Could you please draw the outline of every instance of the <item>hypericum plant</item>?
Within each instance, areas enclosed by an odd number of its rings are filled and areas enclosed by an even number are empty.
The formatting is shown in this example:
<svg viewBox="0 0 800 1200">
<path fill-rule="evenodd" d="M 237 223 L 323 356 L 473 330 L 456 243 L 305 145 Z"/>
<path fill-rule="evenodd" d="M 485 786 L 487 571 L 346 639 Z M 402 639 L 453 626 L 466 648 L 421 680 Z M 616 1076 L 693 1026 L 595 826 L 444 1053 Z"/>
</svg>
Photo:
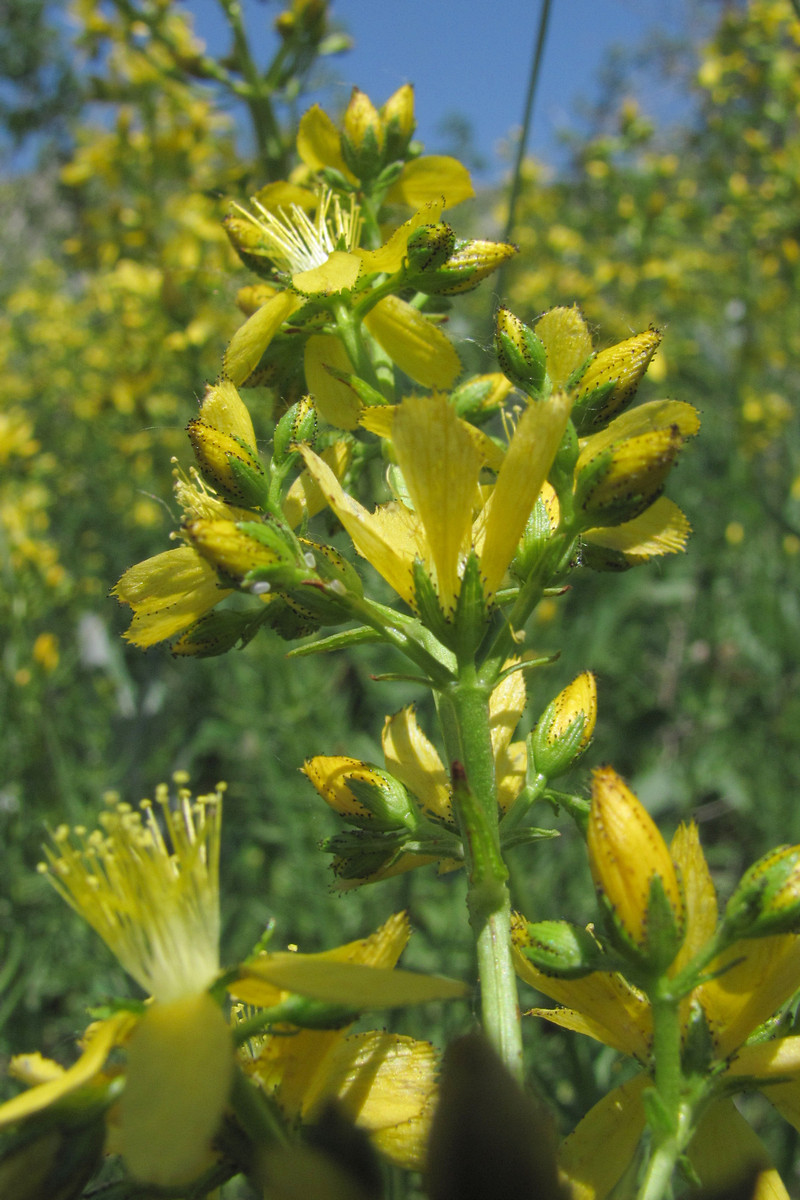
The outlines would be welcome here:
<svg viewBox="0 0 800 1200">
<path fill-rule="evenodd" d="M 679 508 L 662 494 L 671 469 L 700 422 L 694 407 L 676 400 L 631 404 L 661 338 L 652 328 L 598 353 L 577 308 L 555 307 L 529 326 L 505 308 L 496 315 L 497 372 L 461 379 L 459 357 L 444 328 L 451 297 L 474 287 L 515 251 L 510 245 L 457 237 L 442 212 L 472 192 L 467 172 L 455 160 L 421 158 L 413 141 L 413 94 L 403 87 L 379 110 L 356 89 L 339 128 L 317 107 L 299 123 L 299 171 L 231 209 L 226 228 L 243 261 L 262 277 L 241 299 L 249 313 L 187 428 L 197 465 L 176 475 L 180 545 L 126 571 L 114 593 L 134 611 L 128 639 L 141 648 L 169 640 L 176 655 L 218 656 L 268 630 L 301 643 L 294 656 L 377 642 L 394 654 L 398 669 L 382 678 L 410 680 L 431 694 L 439 729 L 425 733 L 412 706 L 385 718 L 382 764 L 326 753 L 309 759 L 304 773 L 347 827 L 328 841 L 338 887 L 348 889 L 427 864 L 467 873 L 467 917 L 475 942 L 483 1030 L 511 1077 L 508 1107 L 522 1113 L 523 1052 L 515 973 L 569 1006 L 546 1015 L 634 1055 L 642 1070 L 598 1106 L 563 1147 L 561 1185 L 551 1178 L 546 1195 L 668 1197 L 677 1165 L 690 1183 L 718 1181 L 710 1156 L 733 1091 L 794 1077 L 796 1039 L 765 1024 L 794 992 L 798 959 L 797 849 L 781 850 L 746 874 L 718 927 L 708 873 L 692 831 L 679 832 L 670 854 L 653 822 L 610 767 L 595 772 L 592 801 L 557 787 L 592 739 L 598 705 L 594 676 L 584 671 L 546 706 L 526 739 L 516 733 L 526 704 L 526 675 L 547 665 L 529 641 L 529 625 L 543 597 L 557 597 L 581 569 L 618 571 L 684 548 L 690 528 Z M 152 999 L 142 1006 L 125 1003 L 87 1031 L 82 1059 L 66 1072 L 35 1058 L 16 1061 L 15 1073 L 34 1086 L 0 1110 L 0 1121 L 18 1128 L 2 1169 L 21 1180 L 36 1161 L 51 1192 L 76 1196 L 107 1139 L 137 1181 L 200 1195 L 240 1171 L 265 1195 L 282 1195 L 271 1152 L 334 1095 L 397 1163 L 420 1165 L 434 1097 L 432 1052 L 375 1032 L 346 1040 L 340 1029 L 362 1010 L 460 994 L 459 984 L 391 971 L 407 932 L 403 918 L 392 918 L 373 939 L 318 956 L 258 951 L 239 967 L 220 970 L 216 921 L 219 795 L 193 803 L 184 791 L 143 813 L 117 807 L 98 834 L 58 832 L 49 870 L 58 889 L 95 927 Z M 511 917 L 506 851 L 553 836 L 530 821 L 540 804 L 570 815 L 584 835 L 601 906 L 597 929 Z M 277 400 L 269 452 L 263 451 L 239 387 L 268 382 Z M 85 1148 L 67 1170 L 58 1154 L 71 1129 Z M 762 1194 L 783 1195 L 775 1175 L 764 1174 Z M 383 1089 L 395 1091 L 395 1121 L 382 1103 Z"/>
</svg>

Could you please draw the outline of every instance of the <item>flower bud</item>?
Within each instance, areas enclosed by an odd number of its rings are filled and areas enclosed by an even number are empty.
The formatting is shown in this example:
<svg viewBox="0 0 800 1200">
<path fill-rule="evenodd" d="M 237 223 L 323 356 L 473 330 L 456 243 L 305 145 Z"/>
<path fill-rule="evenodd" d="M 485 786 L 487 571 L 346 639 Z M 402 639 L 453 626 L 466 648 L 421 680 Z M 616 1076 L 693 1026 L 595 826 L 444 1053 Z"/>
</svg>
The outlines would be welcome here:
<svg viewBox="0 0 800 1200">
<path fill-rule="evenodd" d="M 517 247 L 508 244 L 476 240 L 459 240 L 455 249 L 441 265 L 427 271 L 413 274 L 409 281 L 416 289 L 432 294 L 450 295 L 464 293 L 474 288 L 517 252 Z"/>
<path fill-rule="evenodd" d="M 341 151 L 347 167 L 362 181 L 369 181 L 378 174 L 384 162 L 384 132 L 381 117 L 367 95 L 359 89 L 354 87 L 344 116 L 341 137 Z"/>
<path fill-rule="evenodd" d="M 724 921 L 726 928 L 739 937 L 760 937 L 781 933 L 798 932 L 800 928 L 800 845 L 778 847 L 753 864 L 741 879 L 725 910 Z"/>
<path fill-rule="evenodd" d="M 263 505 L 267 488 L 267 479 L 258 457 L 238 439 L 207 424 L 201 417 L 191 419 L 187 427 L 187 433 L 192 444 L 197 462 L 203 474 L 212 485 L 228 499 L 238 504 L 255 507 Z"/>
<path fill-rule="evenodd" d="M 409 283 L 420 277 L 424 278 L 426 273 L 443 264 L 453 252 L 456 242 L 455 234 L 451 226 L 443 222 L 419 226 L 408 235 L 406 249 Z"/>
<path fill-rule="evenodd" d="M 259 626 L 262 614 L 258 613 L 216 609 L 201 618 L 193 624 L 171 645 L 170 650 L 173 656 L 204 658 L 218 656 L 231 650 L 237 645 L 244 645 L 253 637 Z"/>
<path fill-rule="evenodd" d="M 587 830 L 587 842 L 592 876 L 610 917 L 612 930 L 618 937 L 621 950 L 655 969 L 665 969 L 673 960 L 682 940 L 685 920 L 683 899 L 674 866 L 665 842 L 652 819 L 618 774 L 610 767 L 600 767 L 593 772 L 592 797 Z"/>
<path fill-rule="evenodd" d="M 495 342 L 498 361 L 502 371 L 512 383 L 534 399 L 541 395 L 546 379 L 546 355 L 544 346 L 536 334 L 509 310 L 502 307 L 497 313 Z"/>
<path fill-rule="evenodd" d="M 277 423 L 273 437 L 273 458 L 276 464 L 283 464 L 294 446 L 301 442 L 313 445 L 316 432 L 317 419 L 312 397 L 306 396 L 286 410 Z"/>
<path fill-rule="evenodd" d="M 589 931 L 563 921 L 553 920 L 527 924 L 523 938 L 517 933 L 514 940 L 518 948 L 533 964 L 542 973 L 564 979 L 577 979 L 607 967 L 602 951 Z"/>
<path fill-rule="evenodd" d="M 472 424 L 482 424 L 501 408 L 511 390 L 512 384 L 500 371 L 473 376 L 464 383 L 459 385 L 451 394 L 450 401 L 458 416 Z"/>
<path fill-rule="evenodd" d="M 651 329 L 596 354 L 588 364 L 577 382 L 575 403 L 572 416 L 580 435 L 585 436 L 603 425 L 628 404 L 633 397 L 661 341 L 661 335 L 657 330 Z"/>
<path fill-rule="evenodd" d="M 304 763 L 303 772 L 329 806 L 350 823 L 363 828 L 393 830 L 399 827 L 414 831 L 418 824 L 418 817 L 405 787 L 388 772 L 367 762 L 342 756 L 316 756 Z"/>
<path fill-rule="evenodd" d="M 416 126 L 414 111 L 414 91 L 412 85 L 404 84 L 392 94 L 382 107 L 380 113 L 383 123 L 385 146 L 385 158 L 388 163 L 404 157 Z"/>
<path fill-rule="evenodd" d="M 607 447 L 586 462 L 582 453 L 578 461 L 575 496 L 576 507 L 584 513 L 587 526 L 614 526 L 631 520 L 645 511 L 661 494 L 668 475 L 684 442 L 684 437 L 676 424 L 666 428 L 652 430 Z"/>
<path fill-rule="evenodd" d="M 587 670 L 574 679 L 546 708 L 530 737 L 530 751 L 537 770 L 549 779 L 554 778 L 570 768 L 587 747 L 593 734 L 597 715 L 597 697 L 595 676 Z"/>
<path fill-rule="evenodd" d="M 183 533 L 191 545 L 218 571 L 241 586 L 254 571 L 263 579 L 271 575 L 278 579 L 293 565 L 295 557 L 290 546 L 276 527 L 263 523 L 249 522 L 238 524 L 229 520 L 201 520 L 192 521 L 184 527 Z"/>
</svg>

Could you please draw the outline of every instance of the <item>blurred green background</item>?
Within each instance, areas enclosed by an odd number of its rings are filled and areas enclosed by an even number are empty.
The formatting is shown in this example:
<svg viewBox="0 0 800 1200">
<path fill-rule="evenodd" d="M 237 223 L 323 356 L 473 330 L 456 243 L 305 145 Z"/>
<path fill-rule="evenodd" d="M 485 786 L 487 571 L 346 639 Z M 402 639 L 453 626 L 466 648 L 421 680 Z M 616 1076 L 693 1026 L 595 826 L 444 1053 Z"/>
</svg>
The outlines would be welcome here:
<svg viewBox="0 0 800 1200">
<path fill-rule="evenodd" d="M 236 961 L 275 917 L 278 939 L 311 951 L 367 932 L 398 907 L 409 907 L 416 932 L 407 963 L 462 976 L 472 971 L 460 877 L 418 873 L 342 897 L 331 897 L 329 869 L 316 844 L 336 826 L 298 770 L 312 753 L 343 753 L 380 762 L 382 716 L 417 698 L 412 688 L 371 682 L 386 663 L 374 650 L 286 662 L 286 645 L 263 635 L 244 650 L 213 661 L 174 660 L 161 648 L 143 654 L 120 640 L 127 617 L 106 594 L 124 569 L 163 548 L 176 519 L 171 492 L 171 456 L 190 461 L 183 429 L 239 321 L 234 294 L 249 278 L 234 258 L 219 224 L 228 197 L 243 198 L 263 182 L 265 166 L 291 168 L 293 126 L 321 63 L 349 83 L 347 57 L 324 3 L 294 3 L 275 38 L 272 130 L 256 129 L 252 161 L 241 158 L 226 84 L 246 63 L 205 59 L 181 10 L 169 3 L 79 3 L 69 29 L 45 3 L 16 0 L 0 48 L 0 115 L 8 142 L 27 149 L 27 163 L 0 185 L 0 240 L 6 265 L 0 284 L 0 503 L 2 674 L 0 961 L 0 1055 L 37 1048 L 59 1055 L 83 1022 L 87 1005 L 128 987 L 108 953 L 35 872 L 46 827 L 93 821 L 101 793 L 112 787 L 134 802 L 180 767 L 200 790 L 227 779 L 223 874 L 224 960 Z M 712 6 L 707 42 L 642 46 L 614 63 L 587 126 L 557 170 L 529 159 L 511 237 L 522 249 L 504 279 L 502 298 L 526 321 L 555 304 L 580 304 L 602 347 L 653 324 L 664 332 L 664 343 L 639 397 L 666 395 L 696 404 L 704 424 L 669 485 L 696 530 L 687 553 L 615 576 L 579 574 L 568 598 L 542 607 L 536 642 L 562 658 L 530 684 L 532 718 L 575 673 L 589 666 L 599 677 L 600 711 L 595 742 L 573 783 L 583 788 L 587 765 L 608 760 L 627 776 L 668 835 L 681 819 L 695 818 L 723 893 L 744 866 L 773 844 L 800 840 L 800 429 L 796 408 L 800 343 L 800 20 L 789 0 Z M 561 840 L 515 853 L 513 898 L 529 914 L 587 920 L 593 908 L 581 848 L 566 826 Z M 539 1044 L 535 1071 L 571 1123 L 595 1100 L 612 1058 L 559 1033 L 529 1030 Z M 487 284 L 455 307 L 451 324 L 467 368 L 492 369 L 485 346 L 495 292 Z M 499 236 L 506 221 L 507 187 L 494 185 L 452 216 L 460 235 Z M 663 125 L 632 96 L 631 80 L 644 66 L 683 94 L 681 120 Z M 266 390 L 248 394 L 257 429 L 272 409 Z M 443 1038 L 463 1021 L 456 1010 L 429 1015 Z"/>
</svg>

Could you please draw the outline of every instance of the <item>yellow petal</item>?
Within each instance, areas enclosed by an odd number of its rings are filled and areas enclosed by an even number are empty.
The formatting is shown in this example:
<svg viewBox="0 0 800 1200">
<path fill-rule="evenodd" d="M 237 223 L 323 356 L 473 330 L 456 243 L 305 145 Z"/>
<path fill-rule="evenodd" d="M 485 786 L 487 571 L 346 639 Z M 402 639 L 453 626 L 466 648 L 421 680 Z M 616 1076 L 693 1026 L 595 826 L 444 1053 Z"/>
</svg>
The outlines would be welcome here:
<svg viewBox="0 0 800 1200">
<path fill-rule="evenodd" d="M 570 401 L 565 393 L 558 393 L 548 400 L 531 403 L 520 418 L 483 514 L 483 542 L 481 558 L 486 595 L 491 597 L 500 585 L 521 538 L 527 521 L 548 474 L 566 426 L 570 410 Z"/>
<path fill-rule="evenodd" d="M 571 374 L 588 359 L 592 352 L 592 340 L 586 323 L 578 307 L 575 305 L 571 307 L 555 307 L 543 315 L 534 325 L 534 330 L 545 346 L 547 373 L 555 390 L 563 388 Z"/>
<path fill-rule="evenodd" d="M 39 1112 L 88 1083 L 101 1071 L 112 1048 L 122 1041 L 137 1019 L 127 1012 L 119 1012 L 109 1019 L 95 1023 L 85 1037 L 85 1049 L 78 1061 L 72 1066 L 13 1098 L 0 1106 L 0 1129 Z"/>
<path fill-rule="evenodd" d="M 790 1082 L 765 1087 L 761 1089 L 768 1100 L 772 1103 L 783 1118 L 797 1130 L 800 1131 L 800 1078 L 796 1078 Z M 794 1069 L 797 1075 L 796 1065 Z"/>
<path fill-rule="evenodd" d="M 469 987 L 459 981 L 400 970 L 389 970 L 353 963 L 331 961 L 320 955 L 307 955 L 278 952 L 249 962 L 242 967 L 242 977 L 260 979 L 283 990 L 359 1011 L 371 1008 L 392 1007 L 460 997 L 467 993 Z"/>
<path fill-rule="evenodd" d="M 342 816 L 355 816 L 369 819 L 372 814 L 356 797 L 347 784 L 348 778 L 369 779 L 374 775 L 368 763 L 353 758 L 342 756 L 326 756 L 318 755 L 305 762 L 302 771 L 330 807 Z"/>
<path fill-rule="evenodd" d="M 564 1142 L 559 1155 L 560 1172 L 571 1184 L 571 1200 L 605 1200 L 633 1159 L 645 1125 L 641 1094 L 650 1081 L 646 1075 L 640 1074 L 609 1093 L 593 1107 Z"/>
<path fill-rule="evenodd" d="M 446 390 L 453 384 L 461 369 L 461 364 L 455 349 L 441 329 L 415 308 L 398 297 L 391 295 L 382 299 L 365 318 L 364 324 L 396 365 L 418 384 L 433 389 Z"/>
<path fill-rule="evenodd" d="M 670 854 L 677 868 L 683 889 L 686 915 L 686 924 L 684 941 L 670 970 L 670 974 L 676 974 L 704 947 L 716 930 L 718 915 L 716 895 L 706 860 L 700 845 L 697 826 L 693 823 L 679 825 L 670 845 Z"/>
<path fill-rule="evenodd" d="M 311 477 L 306 469 L 295 479 L 286 496 L 283 506 L 284 515 L 289 524 L 293 528 L 300 524 L 304 516 L 311 518 L 321 511 L 326 506 L 326 500 L 318 484 Z M 342 477 L 349 463 L 351 455 L 351 446 L 341 439 L 322 451 L 321 458 L 332 470 L 336 478 Z"/>
<path fill-rule="evenodd" d="M 800 1036 L 790 1036 L 742 1047 L 731 1060 L 726 1073 L 732 1076 L 749 1076 L 759 1079 L 773 1079 L 789 1076 L 800 1076 Z"/>
<path fill-rule="evenodd" d="M 301 306 L 302 302 L 299 297 L 288 291 L 282 291 L 273 296 L 247 320 L 235 333 L 224 355 L 223 362 L 224 374 L 236 385 L 243 384 L 255 369 L 267 347 L 286 319 Z"/>
<path fill-rule="evenodd" d="M 304 354 L 304 365 L 306 382 L 320 416 L 330 424 L 342 429 L 350 430 L 357 426 L 362 403 L 351 386 L 335 377 L 327 368 L 332 367 L 342 372 L 353 373 L 353 367 L 346 351 L 339 338 L 329 334 L 316 334 L 307 339 Z"/>
<path fill-rule="evenodd" d="M 355 285 L 361 271 L 361 259 L 356 255 L 346 251 L 334 250 L 323 264 L 292 275 L 292 285 L 299 292 L 306 296 L 319 295 L 329 295 L 352 289 Z"/>
<path fill-rule="evenodd" d="M 178 1187 L 191 1181 L 215 1161 L 210 1148 L 226 1107 L 234 1072 L 234 1050 L 229 1028 L 219 1007 L 206 992 L 166 1004 L 152 1004 L 137 1026 L 129 1043 L 126 1082 L 120 1105 L 119 1148 L 132 1175 L 139 1180 L 167 1187 Z"/>
<path fill-rule="evenodd" d="M 400 269 L 406 254 L 408 238 L 414 230 L 423 225 L 436 223 L 440 221 L 443 205 L 443 199 L 441 195 L 424 205 L 395 231 L 382 246 L 375 250 L 361 250 L 357 251 L 362 263 L 364 276 L 375 273 L 394 273 Z"/>
<path fill-rule="evenodd" d="M 688 1158 L 698 1175 L 705 1194 L 730 1194 L 756 1174 L 755 1189 L 746 1193 L 751 1200 L 789 1200 L 788 1194 L 775 1170 L 771 1167 L 766 1148 L 748 1123 L 740 1114 L 731 1100 L 727 1099 L 718 1102 L 706 1111 L 688 1148 Z"/>
<path fill-rule="evenodd" d="M 424 1159 L 424 1151 L 435 1098 L 437 1054 L 429 1043 L 381 1031 L 368 1031 L 338 1040 L 321 1063 L 303 1099 L 302 1118 L 312 1122 L 332 1099 L 336 1098 L 358 1127 L 373 1135 L 373 1141 L 396 1164 L 407 1169 L 421 1169 Z"/>
<path fill-rule="evenodd" d="M 533 1010 L 535 1015 L 580 1032 L 644 1062 L 649 1054 L 652 1023 L 649 1001 L 618 975 L 598 971 L 580 979 L 566 980 L 543 974 L 537 970 L 523 952 L 527 939 L 526 921 L 517 913 L 512 919 L 512 951 L 515 969 L 519 977 L 537 990 L 565 1007 L 557 1010 L 545 1009 Z"/>
<path fill-rule="evenodd" d="M 193 548 L 185 546 L 159 554 L 129 569 L 121 578 L 111 593 L 134 609 L 133 621 L 124 635 L 127 640 L 142 648 L 152 646 L 187 628 L 230 594 L 232 589 L 220 588 L 216 572 Z"/>
<path fill-rule="evenodd" d="M 386 202 L 392 204 L 402 203 L 418 209 L 428 201 L 444 198 L 444 206 L 449 208 L 475 195 L 468 170 L 456 159 L 449 156 L 424 156 L 407 162 L 399 179 L 387 193 Z"/>
<path fill-rule="evenodd" d="M 270 212 L 276 212 L 282 208 L 287 209 L 292 205 L 304 211 L 309 212 L 313 211 L 319 205 L 319 194 L 312 190 L 288 181 L 280 180 L 265 185 L 255 193 L 252 199 L 262 208 Z"/>
<path fill-rule="evenodd" d="M 203 421 L 219 432 L 231 436 L 252 449 L 256 448 L 256 437 L 251 417 L 234 384 L 228 379 L 223 378 L 213 385 L 208 386 L 201 405 L 200 416 Z"/>
<path fill-rule="evenodd" d="M 692 527 L 682 512 L 669 498 L 661 497 L 634 519 L 614 527 L 605 527 L 588 530 L 583 536 L 586 541 L 622 553 L 629 562 L 635 564 L 646 562 L 652 557 L 679 552 L 684 549 Z"/>
<path fill-rule="evenodd" d="M 397 593 L 411 605 L 413 600 L 412 564 L 421 547 L 419 524 L 409 512 L 398 505 L 383 506 L 371 514 L 344 491 L 328 465 L 306 447 L 301 447 L 301 452 L 310 475 L 318 485 L 350 536 L 358 552 L 369 561 Z"/>
<path fill-rule="evenodd" d="M 771 1016 L 795 993 L 800 975 L 800 939 L 795 935 L 778 935 L 759 939 L 750 939 L 738 942 L 711 964 L 709 969 L 716 971 L 728 963 L 735 964 L 710 981 L 700 986 L 696 993 L 702 1004 L 720 1056 L 725 1057 L 741 1046 L 750 1033 Z"/>
<path fill-rule="evenodd" d="M 429 397 L 411 396 L 398 407 L 393 424 L 393 438 L 397 459 L 414 506 L 424 527 L 436 576 L 437 587 L 442 608 L 447 613 L 453 609 L 460 588 L 459 569 L 460 560 L 467 550 L 481 459 L 467 428 L 443 395 Z"/>
<path fill-rule="evenodd" d="M 339 132 L 331 119 L 318 105 L 314 105 L 301 117 L 296 141 L 297 151 L 302 161 L 315 172 L 332 166 L 353 182 L 354 177 L 346 166 L 341 150 Z"/>
<path fill-rule="evenodd" d="M 603 430 L 586 439 L 582 444 L 576 468 L 578 472 L 596 456 L 615 443 L 665 430 L 675 429 L 684 439 L 693 436 L 701 426 L 696 408 L 684 402 L 669 400 L 658 400 L 639 405 L 616 418 Z"/>
<path fill-rule="evenodd" d="M 386 717 L 382 737 L 382 744 L 387 767 L 417 798 L 429 814 L 452 824 L 453 818 L 448 775 L 435 748 L 418 725 L 413 705 L 409 706 L 392 716 Z"/>
</svg>

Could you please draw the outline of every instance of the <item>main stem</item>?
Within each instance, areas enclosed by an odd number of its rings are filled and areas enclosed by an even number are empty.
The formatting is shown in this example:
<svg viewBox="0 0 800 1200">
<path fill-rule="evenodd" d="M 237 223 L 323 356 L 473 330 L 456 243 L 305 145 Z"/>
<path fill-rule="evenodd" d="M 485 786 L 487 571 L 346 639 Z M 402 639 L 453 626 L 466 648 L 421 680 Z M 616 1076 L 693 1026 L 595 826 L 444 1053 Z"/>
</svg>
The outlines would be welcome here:
<svg viewBox="0 0 800 1200">
<path fill-rule="evenodd" d="M 687 1134 L 687 1114 L 682 1107 L 683 1077 L 681 1063 L 681 1033 L 678 1000 L 671 994 L 662 994 L 661 987 L 657 983 L 652 993 L 654 1081 L 663 1116 L 669 1123 L 653 1130 L 653 1148 L 637 1200 L 663 1200 L 669 1193 L 677 1161 L 684 1148 Z"/>
<path fill-rule="evenodd" d="M 489 689 L 478 683 L 474 666 L 461 668 L 458 681 L 438 694 L 439 715 L 453 779 L 453 804 L 461 830 L 468 881 L 467 906 L 474 935 L 481 991 L 481 1010 L 483 1029 L 510 1073 L 521 1082 L 523 1074 L 521 1027 L 515 975 L 511 952 L 511 910 L 506 868 L 500 852 L 496 784 L 489 716 Z"/>
</svg>

